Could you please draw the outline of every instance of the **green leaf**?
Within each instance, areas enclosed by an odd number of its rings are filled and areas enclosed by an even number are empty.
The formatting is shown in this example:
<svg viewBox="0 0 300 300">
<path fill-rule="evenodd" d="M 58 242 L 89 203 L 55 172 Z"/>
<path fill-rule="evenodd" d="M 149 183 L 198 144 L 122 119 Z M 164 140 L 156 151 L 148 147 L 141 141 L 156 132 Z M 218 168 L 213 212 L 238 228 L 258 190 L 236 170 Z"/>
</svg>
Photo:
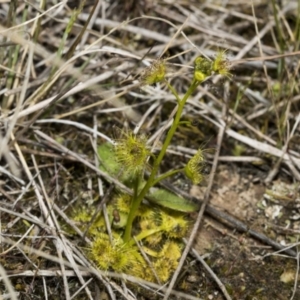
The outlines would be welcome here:
<svg viewBox="0 0 300 300">
<path fill-rule="evenodd" d="M 111 176 L 119 180 L 123 183 L 125 184 L 131 182 L 132 182 L 133 178 L 132 174 L 129 173 L 124 170 L 123 171 L 123 167 L 116 159 L 116 157 L 114 151 L 114 147 L 112 144 L 108 143 L 102 143 L 98 148 L 98 155 L 101 160 L 100 170 L 101 170 L 107 173 Z"/>
<path fill-rule="evenodd" d="M 164 189 L 155 188 L 151 188 L 150 192 L 147 196 L 148 199 L 152 202 L 167 208 L 183 212 L 193 212 L 198 210 L 199 209 L 199 205 L 176 195 Z"/>
</svg>

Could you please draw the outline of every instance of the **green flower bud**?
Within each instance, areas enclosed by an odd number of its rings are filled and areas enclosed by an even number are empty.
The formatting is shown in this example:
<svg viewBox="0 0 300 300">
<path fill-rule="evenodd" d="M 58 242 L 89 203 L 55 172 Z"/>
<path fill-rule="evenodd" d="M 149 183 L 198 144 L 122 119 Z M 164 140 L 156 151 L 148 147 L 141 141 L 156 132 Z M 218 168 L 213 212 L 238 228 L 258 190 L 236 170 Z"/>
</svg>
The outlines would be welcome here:
<svg viewBox="0 0 300 300">
<path fill-rule="evenodd" d="M 202 172 L 204 159 L 202 150 L 200 148 L 196 153 L 189 161 L 185 167 L 184 172 L 185 170 L 185 175 L 195 184 L 199 184 L 203 179 L 203 177 Z"/>
<path fill-rule="evenodd" d="M 146 85 L 150 85 L 163 81 L 165 77 L 166 71 L 166 69 L 165 60 L 161 59 L 157 59 L 147 68 L 144 71 L 141 77 L 141 81 Z"/>
<path fill-rule="evenodd" d="M 230 69 L 230 64 L 225 55 L 226 51 L 219 51 L 216 56 L 215 60 L 213 62 L 212 68 L 215 73 L 225 76 L 230 77 L 231 75 L 229 71 Z"/>
<path fill-rule="evenodd" d="M 200 82 L 204 81 L 206 78 L 212 75 L 212 62 L 208 59 L 200 56 L 196 58 L 194 62 L 194 79 Z"/>
<path fill-rule="evenodd" d="M 144 170 L 147 165 L 147 159 L 150 154 L 150 149 L 146 146 L 147 141 L 147 137 L 144 135 L 139 135 L 141 136 L 136 135 L 131 132 L 127 133 L 123 133 L 123 137 L 116 142 L 115 149 L 116 160 L 124 167 L 124 171 L 135 176 Z"/>
</svg>

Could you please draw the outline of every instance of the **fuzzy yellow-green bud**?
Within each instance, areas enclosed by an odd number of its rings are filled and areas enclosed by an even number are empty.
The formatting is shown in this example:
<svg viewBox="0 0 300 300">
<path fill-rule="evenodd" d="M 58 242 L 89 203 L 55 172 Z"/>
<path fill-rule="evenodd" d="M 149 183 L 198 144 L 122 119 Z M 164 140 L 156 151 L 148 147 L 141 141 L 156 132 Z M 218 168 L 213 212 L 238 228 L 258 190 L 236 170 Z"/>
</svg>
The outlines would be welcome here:
<svg viewBox="0 0 300 300">
<path fill-rule="evenodd" d="M 163 239 L 163 233 L 162 231 L 158 231 L 158 232 L 151 234 L 144 238 L 144 240 L 150 247 L 154 247 L 158 245 Z"/>
<path fill-rule="evenodd" d="M 135 275 L 130 271 L 134 269 L 135 264 L 145 263 L 137 247 L 128 245 L 124 243 L 121 237 L 115 234 L 113 236 L 113 240 L 111 244 L 108 235 L 104 234 L 98 234 L 94 241 L 91 250 L 90 248 L 91 257 L 98 265 L 102 270 L 107 270 L 111 269 L 117 272 L 126 272 Z"/>
<path fill-rule="evenodd" d="M 212 75 L 212 62 L 208 59 L 200 56 L 196 58 L 194 62 L 194 79 L 200 82 L 204 81 L 206 78 Z"/>
<path fill-rule="evenodd" d="M 185 167 L 185 175 L 195 184 L 199 184 L 203 179 L 203 177 L 202 172 L 204 159 L 202 150 L 200 148 L 196 153 L 189 161 Z"/>
<path fill-rule="evenodd" d="M 227 77 L 230 77 L 231 75 L 229 71 L 230 69 L 230 64 L 225 55 L 226 53 L 226 51 L 219 51 L 216 56 L 215 61 L 214 59 L 212 68 L 214 72 Z"/>
<path fill-rule="evenodd" d="M 153 230 L 154 232 L 145 237 L 144 240 L 148 245 L 153 246 L 154 246 L 160 243 L 163 237 L 163 232 L 160 228 L 162 220 L 161 216 L 161 212 L 162 211 L 148 207 L 143 209 L 143 211 L 139 216 L 140 219 L 139 224 L 142 233 L 143 232 L 149 231 Z"/>
<path fill-rule="evenodd" d="M 117 161 L 124 167 L 124 171 L 135 176 L 139 174 L 144 170 L 147 165 L 147 159 L 150 154 L 150 149 L 146 146 L 147 141 L 147 137 L 144 135 L 137 136 L 131 132 L 127 132 L 129 133 L 124 133 L 122 138 L 118 140 L 115 146 L 115 153 Z"/>
<path fill-rule="evenodd" d="M 175 269 L 176 269 L 178 261 L 181 256 L 182 252 L 182 245 L 180 245 L 178 241 L 167 240 L 160 252 L 161 257 L 168 259 L 174 268 Z"/>
<path fill-rule="evenodd" d="M 169 260 L 167 260 L 164 258 L 160 258 L 154 263 L 154 267 L 157 275 L 161 282 L 165 283 L 170 277 L 173 270 L 172 266 L 170 265 Z"/>
<path fill-rule="evenodd" d="M 139 216 L 142 222 L 144 222 L 144 224 L 149 224 L 150 227 L 157 227 L 161 226 L 162 220 L 161 213 L 162 213 L 161 209 L 159 209 L 156 207 L 143 206 L 143 211 L 142 209 L 139 215 Z M 145 227 L 144 229 L 146 229 Z"/>
<path fill-rule="evenodd" d="M 156 273 L 159 278 L 161 282 L 165 282 L 169 279 L 171 275 L 176 269 L 178 265 L 179 258 L 181 257 L 181 246 L 175 241 L 171 241 L 169 240 L 164 244 L 162 249 L 158 254 L 158 258 L 153 265 L 155 269 Z"/>
<path fill-rule="evenodd" d="M 189 227 L 189 222 L 185 219 L 185 215 L 179 212 L 171 212 L 171 211 L 168 213 L 162 210 L 161 215 L 162 221 L 161 228 L 165 235 L 169 237 L 170 238 L 181 238 L 185 236 Z"/>
<path fill-rule="evenodd" d="M 142 83 L 146 85 L 150 85 L 163 81 L 165 77 L 166 73 L 166 67 L 165 60 L 161 59 L 156 59 L 151 65 L 145 69 L 141 77 L 141 79 Z"/>
<path fill-rule="evenodd" d="M 135 276 L 150 282 L 157 282 L 156 276 L 155 276 L 153 271 L 146 262 L 145 264 L 135 264 L 133 267 L 131 274 Z"/>
<path fill-rule="evenodd" d="M 122 250 L 122 238 L 114 238 L 112 245 L 110 242 L 109 237 L 105 234 L 99 234 L 95 239 L 92 246 L 91 250 L 91 254 L 94 261 L 98 264 L 100 268 L 104 270 L 108 270 L 111 268 L 115 270 L 120 272 L 125 271 L 127 266 L 129 262 L 127 257 Z"/>
<path fill-rule="evenodd" d="M 116 197 L 115 202 L 115 208 L 119 211 L 128 214 L 130 210 L 132 198 L 132 196 L 127 194 L 120 194 Z"/>
</svg>

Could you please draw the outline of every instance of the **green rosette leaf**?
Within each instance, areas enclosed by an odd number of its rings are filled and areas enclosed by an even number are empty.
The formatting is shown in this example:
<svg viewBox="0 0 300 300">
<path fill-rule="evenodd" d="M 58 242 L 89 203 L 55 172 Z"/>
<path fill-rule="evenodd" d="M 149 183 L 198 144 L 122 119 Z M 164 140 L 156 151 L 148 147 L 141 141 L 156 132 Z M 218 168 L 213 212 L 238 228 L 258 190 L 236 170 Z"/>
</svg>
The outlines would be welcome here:
<svg viewBox="0 0 300 300">
<path fill-rule="evenodd" d="M 130 182 L 132 182 L 133 178 L 133 174 L 131 174 L 125 170 L 124 171 L 123 165 L 119 163 L 116 159 L 116 156 L 114 151 L 114 147 L 112 144 L 108 143 L 102 143 L 98 148 L 98 155 L 101 161 L 100 162 L 100 170 L 101 170 L 107 173 L 111 176 L 117 179 L 128 186 Z"/>
<path fill-rule="evenodd" d="M 188 200 L 178 196 L 164 189 L 155 188 L 151 188 L 151 189 L 148 195 L 147 194 L 147 199 L 154 203 L 173 210 L 183 212 L 194 212 L 198 210 L 199 209 L 199 205 Z"/>
</svg>

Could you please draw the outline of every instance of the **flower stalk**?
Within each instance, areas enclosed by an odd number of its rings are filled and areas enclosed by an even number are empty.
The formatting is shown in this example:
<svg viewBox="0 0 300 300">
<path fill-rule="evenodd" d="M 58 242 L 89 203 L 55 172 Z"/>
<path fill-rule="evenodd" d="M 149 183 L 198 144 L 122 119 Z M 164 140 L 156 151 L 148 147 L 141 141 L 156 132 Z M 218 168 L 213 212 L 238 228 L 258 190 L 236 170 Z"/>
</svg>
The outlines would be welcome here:
<svg viewBox="0 0 300 300">
<path fill-rule="evenodd" d="M 153 164 L 152 170 L 146 184 L 137 197 L 133 200 L 130 212 L 128 216 L 127 223 L 125 230 L 124 237 L 124 242 L 128 242 L 131 238 L 132 225 L 138 209 L 143 199 L 146 195 L 155 182 L 155 177 L 158 171 L 160 165 L 166 153 L 168 147 L 175 133 L 178 126 L 179 126 L 180 120 L 183 110 L 185 104 L 188 99 L 196 89 L 201 82 L 194 78 L 191 85 L 181 100 L 178 95 L 175 89 L 171 89 L 171 90 L 175 97 L 179 100 L 178 104 L 178 108 L 172 125 L 168 132 L 160 152 Z"/>
</svg>

